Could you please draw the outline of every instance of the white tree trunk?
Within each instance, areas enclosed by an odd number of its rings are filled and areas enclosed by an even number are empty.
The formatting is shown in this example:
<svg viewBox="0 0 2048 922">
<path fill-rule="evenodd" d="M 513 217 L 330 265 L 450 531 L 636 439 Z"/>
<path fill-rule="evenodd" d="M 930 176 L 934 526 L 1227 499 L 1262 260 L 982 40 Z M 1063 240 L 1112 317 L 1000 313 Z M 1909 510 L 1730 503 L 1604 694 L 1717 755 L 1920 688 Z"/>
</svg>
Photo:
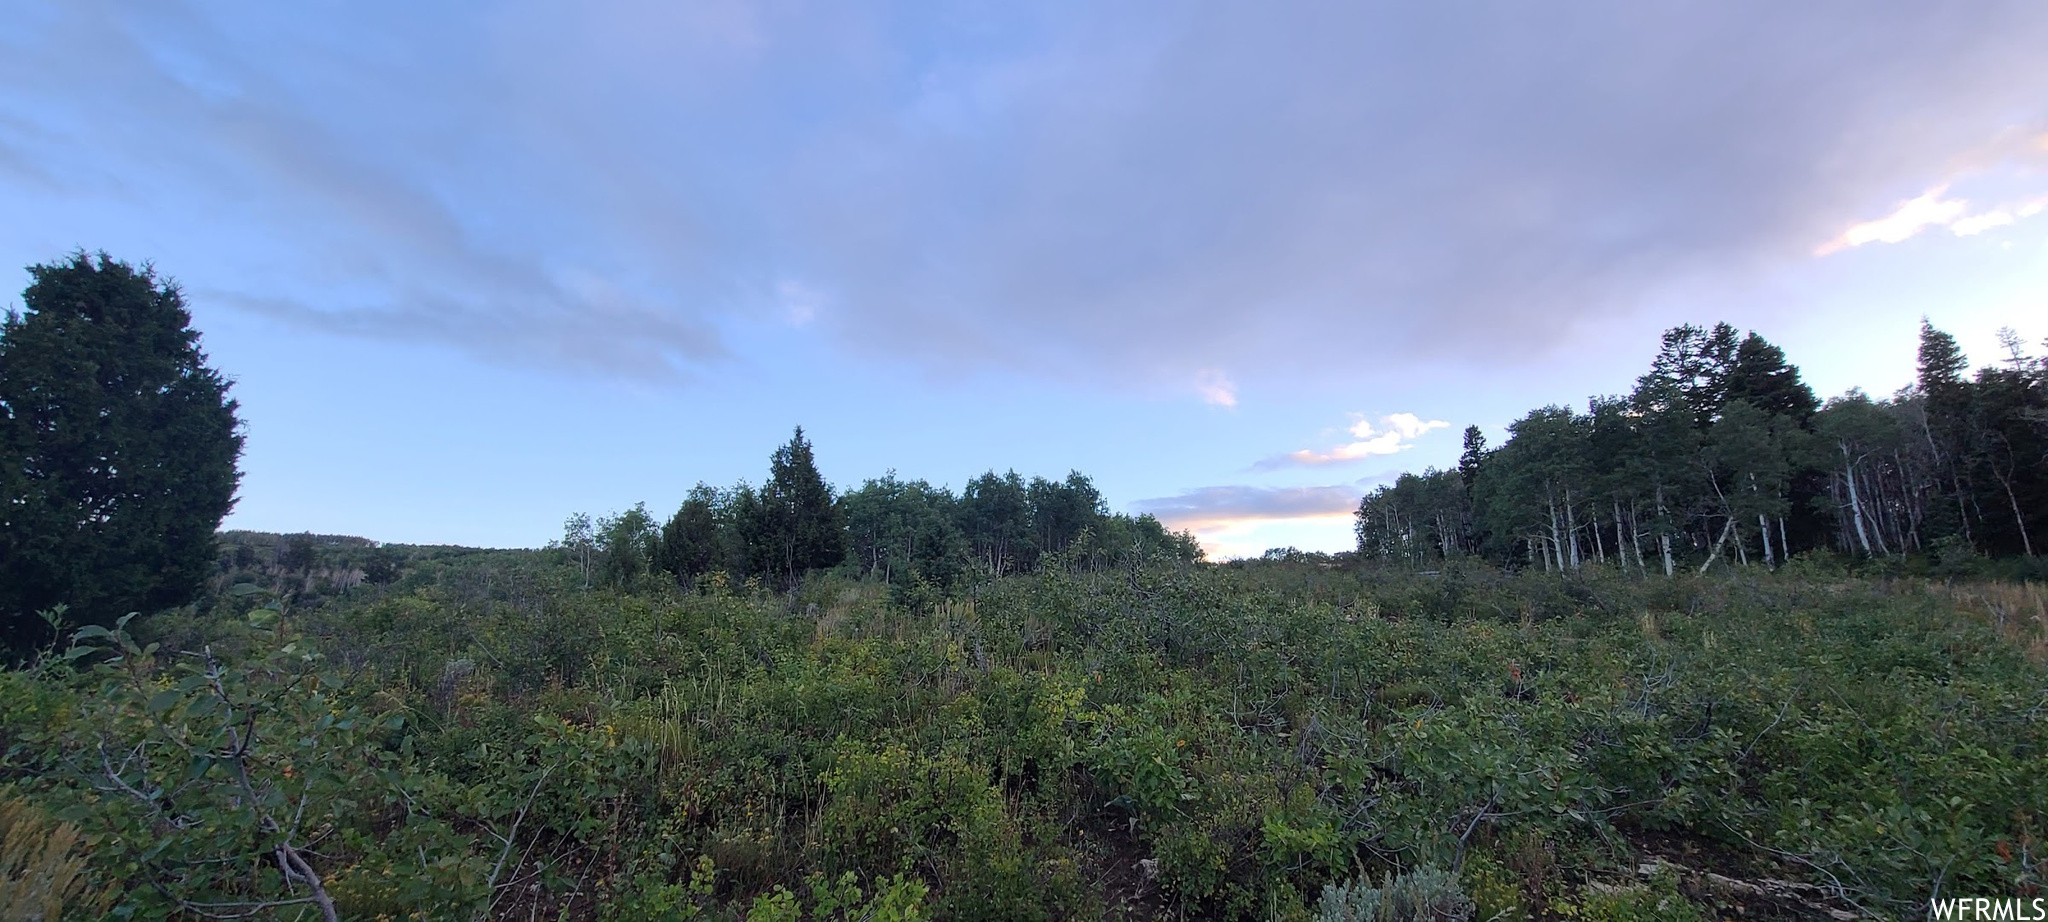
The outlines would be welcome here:
<svg viewBox="0 0 2048 922">
<path fill-rule="evenodd" d="M 1558 570 L 1562 571 L 1566 567 L 1555 498 L 1551 498 L 1548 502 L 1550 538 L 1551 550 L 1554 554 Z"/>
<path fill-rule="evenodd" d="M 1665 575 L 1668 579 L 1674 575 L 1675 571 L 1669 533 L 1660 531 L 1658 537 Z M 1657 509 L 1660 520 L 1667 514 L 1662 488 L 1659 484 L 1656 495 Z"/>
<path fill-rule="evenodd" d="M 1571 490 L 1567 489 L 1565 493 L 1566 533 L 1568 537 L 1571 569 L 1575 571 L 1581 567 L 1582 559 L 1575 519 Z"/>
<path fill-rule="evenodd" d="M 1871 545 L 1864 523 L 1863 513 L 1857 488 L 1854 462 L 1850 460 L 1846 443 L 1842 443 L 1838 445 L 1845 461 L 1845 475 L 1849 500 L 1857 538 L 1862 551 L 1868 556 L 1871 552 Z"/>
<path fill-rule="evenodd" d="M 1734 529 L 1734 519 L 1730 518 L 1720 537 L 1713 546 L 1706 560 L 1700 569 L 1699 574 L 1704 574 L 1718 558 L 1727 539 Z"/>
</svg>

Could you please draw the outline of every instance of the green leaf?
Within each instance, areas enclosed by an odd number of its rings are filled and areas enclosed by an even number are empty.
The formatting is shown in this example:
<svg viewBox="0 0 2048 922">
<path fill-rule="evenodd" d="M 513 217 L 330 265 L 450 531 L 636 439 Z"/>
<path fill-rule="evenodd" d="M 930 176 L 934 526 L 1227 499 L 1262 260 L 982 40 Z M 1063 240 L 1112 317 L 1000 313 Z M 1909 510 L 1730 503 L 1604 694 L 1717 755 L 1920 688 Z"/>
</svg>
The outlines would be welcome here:
<svg viewBox="0 0 2048 922">
<path fill-rule="evenodd" d="M 150 697 L 145 704 L 146 711 L 153 714 L 168 711 L 177 704 L 182 697 L 182 693 L 176 688 L 158 692 Z"/>
</svg>

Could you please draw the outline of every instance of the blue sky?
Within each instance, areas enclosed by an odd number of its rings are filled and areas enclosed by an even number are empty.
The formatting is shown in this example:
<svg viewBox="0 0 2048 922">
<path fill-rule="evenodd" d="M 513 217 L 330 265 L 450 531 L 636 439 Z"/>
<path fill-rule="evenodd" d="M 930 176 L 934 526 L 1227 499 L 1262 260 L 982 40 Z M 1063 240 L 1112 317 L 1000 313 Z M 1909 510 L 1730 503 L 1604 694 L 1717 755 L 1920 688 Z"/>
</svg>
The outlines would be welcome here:
<svg viewBox="0 0 2048 922">
<path fill-rule="evenodd" d="M 228 527 L 355 534 L 395 541 L 527 546 L 555 538 L 566 515 L 646 503 L 665 514 L 694 483 L 761 479 L 769 452 L 799 423 L 811 433 L 827 477 L 845 487 L 886 471 L 956 485 L 985 469 L 1091 474 L 1115 506 L 1195 529 L 1217 557 L 1282 545 L 1342 550 L 1357 495 L 1400 470 L 1453 463 L 1465 424 L 1493 435 L 1528 408 L 1627 389 L 1668 325 L 1725 320 L 1779 342 L 1823 395 L 1907 384 L 1918 318 L 1928 315 L 1987 363 L 2002 325 L 2038 344 L 2048 328 L 2048 7 L 2037 3 L 1366 4 L 206 3 L 12 2 L 0 55 L 0 266 L 26 267 L 82 247 L 156 265 L 184 285 L 213 362 L 234 378 L 249 436 L 241 498 Z"/>
</svg>

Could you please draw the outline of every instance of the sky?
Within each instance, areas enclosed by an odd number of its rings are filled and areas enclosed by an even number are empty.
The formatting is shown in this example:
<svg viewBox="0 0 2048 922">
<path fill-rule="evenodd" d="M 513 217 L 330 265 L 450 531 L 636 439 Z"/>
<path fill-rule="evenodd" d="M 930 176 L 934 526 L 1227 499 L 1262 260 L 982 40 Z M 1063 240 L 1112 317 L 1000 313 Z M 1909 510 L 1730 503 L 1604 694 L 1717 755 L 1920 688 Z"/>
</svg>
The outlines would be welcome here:
<svg viewBox="0 0 2048 922">
<path fill-rule="evenodd" d="M 81 248 L 153 265 L 183 286 L 212 363 L 232 378 L 248 436 L 238 503 L 224 527 L 359 535 L 394 542 L 534 547 L 559 536 L 564 518 L 645 503 L 664 516 L 696 482 L 761 481 L 770 452 L 801 424 L 829 481 L 846 488 L 888 472 L 956 487 L 984 470 L 1090 475 L 1114 508 L 1194 530 L 1214 559 L 1282 546 L 1343 551 L 1359 496 L 1402 471 L 1453 465 L 1467 424 L 1496 440 L 1528 409 L 1629 390 L 1668 326 L 1725 321 L 1779 343 L 1824 398 L 1856 386 L 1883 396 L 1909 383 L 1920 318 L 1954 333 L 1976 363 L 1996 360 L 2001 326 L 2041 348 L 2048 315 L 2048 4 L 2021 2 L 1154 3 L 412 2 L 205 3 L 8 0 L 0 44 L 0 268 L 51 262 Z M 21 270 L 0 300 L 18 308 Z"/>
</svg>

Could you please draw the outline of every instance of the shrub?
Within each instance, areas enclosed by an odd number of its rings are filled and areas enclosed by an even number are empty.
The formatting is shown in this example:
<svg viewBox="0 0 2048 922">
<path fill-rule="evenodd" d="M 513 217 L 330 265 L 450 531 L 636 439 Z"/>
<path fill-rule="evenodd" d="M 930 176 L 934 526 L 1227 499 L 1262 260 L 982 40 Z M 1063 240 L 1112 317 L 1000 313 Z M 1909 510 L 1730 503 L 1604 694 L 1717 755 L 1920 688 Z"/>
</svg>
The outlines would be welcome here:
<svg viewBox="0 0 2048 922">
<path fill-rule="evenodd" d="M 1380 888 L 1371 888 L 1361 881 L 1325 886 L 1318 908 L 1318 922 L 1470 922 L 1474 917 L 1475 905 L 1460 887 L 1457 875 L 1434 867 L 1425 866 L 1392 877 Z"/>
<path fill-rule="evenodd" d="M 1702 922 L 1706 919 L 1699 907 L 1678 893 L 1674 880 L 1667 875 L 1656 878 L 1649 885 L 1617 887 L 1600 885 L 1588 886 L 1579 904 L 1560 903 L 1554 907 L 1562 917 L 1588 922 Z"/>
</svg>

